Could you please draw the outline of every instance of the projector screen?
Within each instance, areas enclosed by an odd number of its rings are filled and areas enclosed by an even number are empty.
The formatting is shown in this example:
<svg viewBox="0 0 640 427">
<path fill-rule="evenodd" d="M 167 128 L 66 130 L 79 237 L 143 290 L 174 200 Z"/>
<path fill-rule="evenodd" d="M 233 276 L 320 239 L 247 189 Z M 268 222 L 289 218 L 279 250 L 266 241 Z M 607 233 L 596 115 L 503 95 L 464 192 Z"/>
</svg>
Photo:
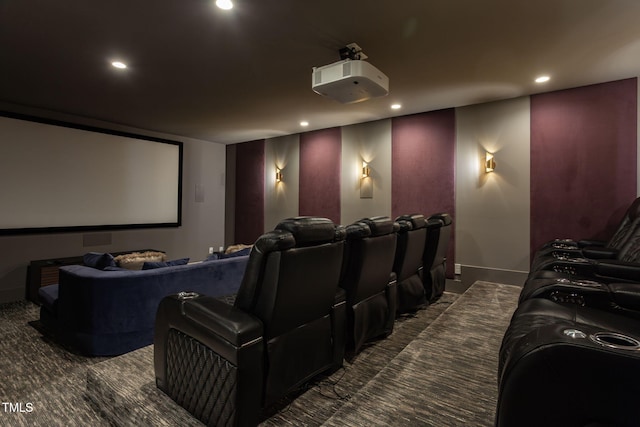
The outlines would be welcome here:
<svg viewBox="0 0 640 427">
<path fill-rule="evenodd" d="M 181 188 L 183 145 L 179 142 L 41 119 L 9 113 L 0 113 L 0 235 L 14 234 L 157 227 L 176 227 L 181 225 Z"/>
</svg>

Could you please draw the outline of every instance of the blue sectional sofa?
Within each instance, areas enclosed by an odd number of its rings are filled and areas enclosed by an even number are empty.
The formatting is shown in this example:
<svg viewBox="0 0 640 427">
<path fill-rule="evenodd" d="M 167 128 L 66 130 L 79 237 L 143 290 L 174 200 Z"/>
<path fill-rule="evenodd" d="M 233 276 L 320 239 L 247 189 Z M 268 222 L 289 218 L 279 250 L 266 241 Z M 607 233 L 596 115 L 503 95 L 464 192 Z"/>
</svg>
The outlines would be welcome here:
<svg viewBox="0 0 640 427">
<path fill-rule="evenodd" d="M 160 300 L 168 295 L 184 291 L 192 291 L 215 297 L 236 294 L 242 280 L 249 256 L 245 255 L 190 264 L 143 270 L 103 270 L 82 265 L 65 266 L 60 268 L 59 283 L 40 288 L 39 295 L 42 305 L 40 312 L 40 322 L 44 330 L 52 334 L 56 340 L 83 354 L 96 356 L 119 355 L 152 343 L 156 313 Z"/>
</svg>

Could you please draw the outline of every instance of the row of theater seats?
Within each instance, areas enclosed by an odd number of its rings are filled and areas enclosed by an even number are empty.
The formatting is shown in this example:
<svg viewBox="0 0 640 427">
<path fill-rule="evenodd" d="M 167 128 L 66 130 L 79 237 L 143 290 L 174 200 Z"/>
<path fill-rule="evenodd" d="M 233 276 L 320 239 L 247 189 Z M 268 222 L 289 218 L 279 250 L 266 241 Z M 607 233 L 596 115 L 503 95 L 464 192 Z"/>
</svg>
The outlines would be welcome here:
<svg viewBox="0 0 640 427">
<path fill-rule="evenodd" d="M 495 426 L 640 426 L 640 416 L 635 406 L 640 396 L 640 197 L 631 204 L 615 232 L 607 242 L 555 240 L 544 245 L 534 256 L 530 272 L 521 292 L 517 308 L 505 333 L 501 347 L 498 370 L 499 394 Z"/>
<path fill-rule="evenodd" d="M 159 306 L 155 325 L 154 360 L 157 387 L 207 425 L 257 425 L 262 411 L 298 389 L 316 375 L 342 367 L 344 357 L 355 355 L 366 342 L 391 334 L 397 316 L 426 306 L 444 293 L 446 253 L 450 236 L 451 220 L 448 214 L 434 215 L 426 219 L 422 214 L 402 215 L 394 221 L 387 217 L 366 218 L 344 227 L 324 218 L 300 217 L 285 220 L 255 241 L 246 270 L 233 307 L 218 299 L 186 292 L 165 298 Z"/>
</svg>

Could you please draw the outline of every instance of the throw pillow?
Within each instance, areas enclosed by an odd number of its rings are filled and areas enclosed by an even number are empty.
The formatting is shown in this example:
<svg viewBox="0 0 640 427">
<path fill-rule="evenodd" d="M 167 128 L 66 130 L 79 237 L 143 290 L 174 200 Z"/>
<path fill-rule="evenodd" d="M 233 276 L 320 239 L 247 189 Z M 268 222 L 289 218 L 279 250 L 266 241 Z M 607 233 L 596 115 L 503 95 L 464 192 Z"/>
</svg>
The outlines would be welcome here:
<svg viewBox="0 0 640 427">
<path fill-rule="evenodd" d="M 124 268 L 132 270 L 140 270 L 145 262 L 162 262 L 166 261 L 166 254 L 160 252 L 149 251 L 145 252 L 132 252 L 134 253 L 120 255 L 114 258 L 118 266 Z"/>
<path fill-rule="evenodd" d="M 116 263 L 113 256 L 109 253 L 90 252 L 83 255 L 83 261 L 84 265 L 102 270 L 108 267 L 115 267 Z"/>
<path fill-rule="evenodd" d="M 229 254 L 244 250 L 248 248 L 250 249 L 253 245 L 239 244 L 234 244 L 236 245 L 231 245 L 226 249 L 225 254 L 229 255 Z"/>
<path fill-rule="evenodd" d="M 188 264 L 190 258 L 184 258 L 180 259 L 163 262 L 144 262 L 142 266 L 142 270 L 147 270 L 160 268 L 173 266 L 184 265 Z"/>
</svg>

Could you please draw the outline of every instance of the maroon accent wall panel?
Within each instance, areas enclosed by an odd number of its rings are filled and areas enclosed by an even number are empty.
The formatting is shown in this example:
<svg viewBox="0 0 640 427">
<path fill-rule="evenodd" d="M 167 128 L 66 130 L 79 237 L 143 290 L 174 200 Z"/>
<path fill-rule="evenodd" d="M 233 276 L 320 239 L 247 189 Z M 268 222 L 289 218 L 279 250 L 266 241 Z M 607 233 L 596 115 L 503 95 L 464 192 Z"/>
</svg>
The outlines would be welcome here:
<svg viewBox="0 0 640 427">
<path fill-rule="evenodd" d="M 402 214 L 421 213 L 427 217 L 433 213 L 448 212 L 454 220 L 451 240 L 447 257 L 447 277 L 453 277 L 455 247 L 455 109 L 448 109 L 412 115 L 392 118 L 392 214 L 394 218 Z"/>
<path fill-rule="evenodd" d="M 318 216 L 329 218 L 336 223 L 340 223 L 340 200 L 341 196 L 340 189 L 341 167 L 341 128 L 331 128 L 322 130 L 304 133 L 300 135 L 299 215 Z"/>
<path fill-rule="evenodd" d="M 236 191 L 235 214 L 235 243 L 251 244 L 264 233 L 264 185 L 265 143 L 264 139 L 236 145 Z"/>
<path fill-rule="evenodd" d="M 625 210 L 636 197 L 637 91 L 637 79 L 624 80 L 531 96 L 531 250 L 532 254 L 545 242 L 555 238 L 593 238 L 606 239 L 613 233 Z"/>
</svg>

